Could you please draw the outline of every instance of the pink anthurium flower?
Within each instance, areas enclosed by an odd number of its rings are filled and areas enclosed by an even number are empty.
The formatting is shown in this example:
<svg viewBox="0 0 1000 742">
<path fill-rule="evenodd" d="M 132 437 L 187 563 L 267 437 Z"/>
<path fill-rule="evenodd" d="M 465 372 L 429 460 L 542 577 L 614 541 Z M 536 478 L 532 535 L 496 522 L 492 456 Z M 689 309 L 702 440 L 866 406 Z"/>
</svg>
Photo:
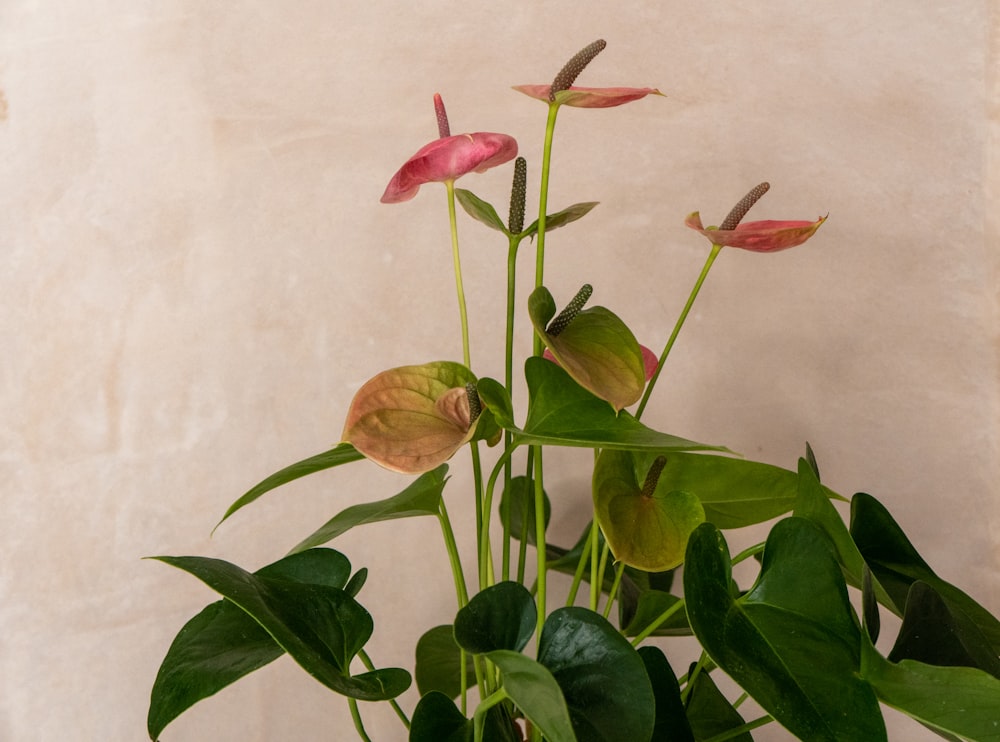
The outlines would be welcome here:
<svg viewBox="0 0 1000 742">
<path fill-rule="evenodd" d="M 472 171 L 481 173 L 493 167 L 508 162 L 517 156 L 518 148 L 515 139 L 507 135 L 489 132 L 478 132 L 438 138 L 423 147 L 411 157 L 407 161 L 391 179 L 381 199 L 381 203 L 397 203 L 413 199 L 422 184 L 430 182 L 445 182 L 452 181 Z"/>
<path fill-rule="evenodd" d="M 603 88 L 581 87 L 572 86 L 556 93 L 554 102 L 559 105 L 584 108 L 604 108 L 613 107 L 641 99 L 649 95 L 663 95 L 658 89 L 652 88 L 612 87 Z M 533 98 L 549 103 L 550 97 L 551 85 L 537 84 L 515 85 L 513 89 Z"/>
<path fill-rule="evenodd" d="M 812 236 L 827 217 L 822 217 L 814 221 L 795 220 L 791 221 L 768 220 L 742 223 L 730 230 L 715 229 L 703 227 L 699 212 L 693 212 L 684 220 L 687 226 L 699 232 L 714 244 L 744 249 L 755 252 L 775 252 L 802 244 Z"/>
</svg>

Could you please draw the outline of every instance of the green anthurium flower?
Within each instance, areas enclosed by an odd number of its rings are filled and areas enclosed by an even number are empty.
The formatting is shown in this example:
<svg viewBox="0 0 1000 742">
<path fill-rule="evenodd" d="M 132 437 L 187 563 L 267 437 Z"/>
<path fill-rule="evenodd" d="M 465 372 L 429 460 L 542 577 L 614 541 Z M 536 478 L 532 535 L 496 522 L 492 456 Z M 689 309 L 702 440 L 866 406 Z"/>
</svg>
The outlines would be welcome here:
<svg viewBox="0 0 1000 742">
<path fill-rule="evenodd" d="M 692 493 L 668 489 L 667 483 L 660 483 L 659 478 L 667 457 L 653 453 L 610 450 L 601 451 L 595 463 L 593 478 L 593 495 L 598 522 L 616 560 L 645 571 L 656 572 L 674 568 L 683 562 L 689 536 L 705 520 L 705 513 L 699 498 Z"/>
<path fill-rule="evenodd" d="M 585 285 L 565 310 L 557 315 L 555 303 L 547 288 L 539 287 L 529 296 L 529 313 L 534 327 L 554 358 L 577 383 L 595 395 L 609 402 L 616 411 L 635 403 L 641 396 L 646 380 L 644 355 L 638 342 L 623 321 L 605 307 L 582 308 L 592 291 L 591 286 Z"/>
<path fill-rule="evenodd" d="M 351 444 L 367 458 L 390 470 L 412 474 L 430 471 L 449 459 L 462 446 L 473 438 L 477 431 L 481 408 L 475 377 L 469 369 L 459 363 L 441 361 L 420 365 L 399 367 L 379 373 L 360 388 L 351 403 L 345 424 L 342 440 Z"/>
</svg>

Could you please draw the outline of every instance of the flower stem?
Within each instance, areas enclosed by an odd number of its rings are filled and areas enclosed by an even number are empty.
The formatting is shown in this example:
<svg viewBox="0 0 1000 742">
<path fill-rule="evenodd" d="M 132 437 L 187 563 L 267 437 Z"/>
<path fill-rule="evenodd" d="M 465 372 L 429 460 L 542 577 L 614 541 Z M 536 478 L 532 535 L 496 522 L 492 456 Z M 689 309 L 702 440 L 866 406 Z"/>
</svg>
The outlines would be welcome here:
<svg viewBox="0 0 1000 742">
<path fill-rule="evenodd" d="M 439 519 L 454 578 L 459 609 L 463 608 L 468 602 L 468 594 L 458 549 L 454 534 L 443 498 L 442 497 L 439 508 Z"/>
<path fill-rule="evenodd" d="M 463 349 L 463 361 L 466 368 L 471 366 L 468 319 L 460 259 L 455 200 L 455 189 L 453 179 L 445 182 L 447 192 L 453 259 L 462 335 Z"/>
<path fill-rule="evenodd" d="M 542 286 L 544 278 L 544 259 L 547 211 L 547 202 L 552 145 L 559 104 L 551 103 L 549 107 L 543 149 L 539 202 L 538 227 L 536 241 L 536 257 L 535 288 Z M 541 339 L 536 335 L 534 341 L 535 355 L 541 355 L 543 349 Z"/>
<path fill-rule="evenodd" d="M 714 262 L 723 246 L 718 244 L 714 244 L 699 276 L 677 321 L 660 357 L 655 371 L 646 388 L 635 414 L 636 419 L 640 418 L 647 404 L 653 389 L 663 368 L 665 361 L 671 350 L 675 341 Z"/>
<path fill-rule="evenodd" d="M 371 742 L 364 728 L 358 708 L 357 701 L 353 698 L 348 697 L 348 702 L 352 718 L 356 729 L 360 738 L 365 742 Z"/>
</svg>

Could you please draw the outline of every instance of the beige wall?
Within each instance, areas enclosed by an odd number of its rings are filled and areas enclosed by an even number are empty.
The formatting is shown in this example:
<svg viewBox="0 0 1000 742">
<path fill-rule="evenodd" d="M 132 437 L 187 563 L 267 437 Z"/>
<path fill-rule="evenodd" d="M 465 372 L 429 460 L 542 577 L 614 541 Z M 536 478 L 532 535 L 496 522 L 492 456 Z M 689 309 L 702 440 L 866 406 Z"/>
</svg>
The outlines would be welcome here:
<svg viewBox="0 0 1000 742">
<path fill-rule="evenodd" d="M 809 440 L 828 484 L 843 493 L 867 490 L 887 503 L 931 565 L 1000 612 L 1000 526 L 997 329 L 1000 168 L 1000 20 L 992 2 L 916 0 L 812 2 L 420 2 L 36 2 L 0 1 L 0 338 L 0 493 L 0 740 L 141 740 L 149 688 L 171 637 L 212 595 L 192 579 L 141 556 L 191 553 L 221 556 L 252 569 L 273 560 L 344 505 L 392 495 L 408 481 L 363 463 L 308 479 L 272 494 L 208 537 L 227 505 L 265 474 L 336 443 L 350 396 L 363 380 L 388 366 L 460 357 L 443 188 L 426 188 L 411 204 L 379 205 L 385 183 L 404 159 L 435 134 L 430 96 L 443 93 L 455 131 L 498 130 L 517 136 L 536 183 L 545 107 L 508 90 L 513 83 L 548 82 L 567 56 L 599 36 L 610 43 L 579 84 L 658 86 L 668 96 L 617 109 L 560 113 L 550 204 L 602 201 L 587 221 L 550 237 L 548 281 L 557 297 L 594 282 L 596 302 L 613 306 L 646 344 L 661 347 L 705 256 L 706 244 L 681 224 L 692 209 L 716 222 L 750 185 L 770 179 L 773 190 L 753 212 L 756 218 L 831 218 L 809 245 L 775 256 L 728 252 L 721 257 L 677 347 L 646 420 L 655 426 L 792 468 Z M 453 591 L 433 521 L 369 526 L 334 543 L 372 576 L 361 597 L 377 619 L 372 654 L 378 663 L 410 666 L 412 641 L 425 629 L 452 617 Z M 348 707 L 283 660 L 204 703 L 167 729 L 166 740 L 350 740 Z M 466 218 L 461 224 L 477 374 L 499 376 L 504 244 Z M 556 539 L 567 543 L 586 519 L 587 479 L 581 459 L 568 454 L 565 473 L 550 475 Z M 461 183 L 500 205 L 509 191 L 506 168 Z M 447 492 L 455 521 L 469 522 L 464 455 Z M 402 739 L 392 714 L 363 707 L 374 740 Z M 926 731 L 904 722 L 894 739 L 932 739 Z"/>
</svg>

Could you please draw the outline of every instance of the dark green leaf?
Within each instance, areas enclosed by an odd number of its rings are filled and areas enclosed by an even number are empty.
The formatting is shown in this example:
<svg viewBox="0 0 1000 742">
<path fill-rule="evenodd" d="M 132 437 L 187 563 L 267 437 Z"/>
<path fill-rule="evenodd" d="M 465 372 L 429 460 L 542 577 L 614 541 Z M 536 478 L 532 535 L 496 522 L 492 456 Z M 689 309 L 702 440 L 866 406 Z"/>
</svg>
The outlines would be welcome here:
<svg viewBox="0 0 1000 742">
<path fill-rule="evenodd" d="M 905 604 L 910 587 L 914 581 L 921 580 L 935 589 L 948 604 L 951 610 L 964 612 L 978 627 L 991 644 L 995 654 L 1000 654 L 1000 620 L 958 588 L 937 576 L 927 563 L 923 560 L 904 533 L 883 505 L 870 495 L 859 493 L 852 500 L 850 532 L 866 562 L 901 611 Z"/>
<path fill-rule="evenodd" d="M 801 738 L 813 740 L 886 740 L 886 734 L 878 703 L 870 687 L 858 678 L 860 631 L 849 602 L 843 576 L 828 538 L 819 528 L 803 518 L 788 517 L 775 525 L 767 539 L 759 579 L 750 591 L 737 601 L 731 594 L 731 566 L 728 548 L 719 530 L 711 524 L 700 525 L 691 538 L 684 570 L 684 593 L 692 629 L 713 661 L 731 676 L 777 721 Z"/>
<path fill-rule="evenodd" d="M 503 492 L 499 509 L 502 519 L 509 519 L 509 526 L 511 537 L 520 540 L 522 533 L 526 535 L 526 542 L 533 545 L 536 540 L 536 525 L 534 503 L 534 483 L 530 478 L 523 476 L 513 477 L 510 483 L 510 487 Z M 551 514 L 551 506 L 548 496 L 543 491 L 544 501 L 545 525 L 547 529 Z"/>
<path fill-rule="evenodd" d="M 356 526 L 366 524 L 396 519 L 438 514 L 442 492 L 447 480 L 448 465 L 443 464 L 437 468 L 421 475 L 398 495 L 379 501 L 355 505 L 347 508 L 331 519 L 293 549 L 292 553 L 299 552 L 327 542 Z"/>
<path fill-rule="evenodd" d="M 476 594 L 457 614 L 455 620 L 455 639 L 462 648 L 475 654 L 482 654 L 501 649 L 520 651 L 530 639 L 536 625 L 537 613 L 533 598 L 528 590 L 519 583 L 509 581 L 498 583 Z"/>
<path fill-rule="evenodd" d="M 870 569 L 865 565 L 863 570 L 862 583 L 862 607 L 863 627 L 873 643 L 876 642 L 879 636 L 881 627 L 878 603 L 874 590 L 874 579 Z"/>
<path fill-rule="evenodd" d="M 333 449 L 306 459 L 289 466 L 269 476 L 252 488 L 231 505 L 222 518 L 216 528 L 236 511 L 249 504 L 267 492 L 287 483 L 310 474 L 351 462 L 360 460 L 364 458 L 353 446 L 347 443 L 342 443 Z"/>
<path fill-rule="evenodd" d="M 508 650 L 498 650 L 487 654 L 488 659 L 501 670 L 503 687 L 508 696 L 530 722 L 542 732 L 547 742 L 578 742 L 561 689 L 550 671 L 543 665 L 519 653 Z"/>
<path fill-rule="evenodd" d="M 578 742 L 610 742 L 620 740 L 647 740 L 651 737 L 655 721 L 655 699 L 643 661 L 631 644 L 607 621 L 597 613 L 581 607 L 565 607 L 553 611 L 546 620 L 539 643 L 538 656 L 540 662 L 551 671 L 565 698 Z"/>
<path fill-rule="evenodd" d="M 199 557 L 155 557 L 161 561 L 188 572 L 204 582 L 252 616 L 291 657 L 311 675 L 331 690 L 361 700 L 386 700 L 402 693 L 410 685 L 410 675 L 404 670 L 395 668 L 381 669 L 355 676 L 350 675 L 350 662 L 372 634 L 372 620 L 367 611 L 342 589 L 320 584 L 306 584 L 281 577 L 253 575 L 230 563 L 221 560 Z"/>
<path fill-rule="evenodd" d="M 465 717 L 446 695 L 435 691 L 423 695 L 415 708 L 412 716 L 409 737 L 409 742 L 472 742 L 474 731 L 473 722 Z"/>
<path fill-rule="evenodd" d="M 581 202 L 573 205 L 556 213 L 547 215 L 546 222 L 546 232 L 553 230 L 577 220 L 581 218 L 591 211 L 600 202 Z M 529 227 L 522 232 L 522 235 L 527 236 L 536 234 L 538 229 L 538 220 L 535 220 Z"/>
<path fill-rule="evenodd" d="M 418 689 L 422 696 L 431 691 L 438 691 L 453 699 L 461 693 L 461 659 L 462 653 L 454 638 L 453 627 L 449 625 L 442 625 L 430 629 L 421 636 L 416 645 L 415 680 Z M 475 669 L 471 654 L 465 654 L 467 684 L 471 686 L 475 684 Z"/>
<path fill-rule="evenodd" d="M 633 612 L 626 623 L 622 614 L 623 632 L 626 636 L 635 636 L 641 633 L 669 609 L 674 607 L 681 599 L 676 596 L 666 592 L 651 589 L 640 592 Z M 678 609 L 653 632 L 652 636 L 673 636 L 690 635 L 691 631 L 687 618 L 686 612 L 682 609 Z"/>
<path fill-rule="evenodd" d="M 930 585 L 918 580 L 912 584 L 908 595 L 902 624 L 894 646 L 888 657 L 889 661 L 897 663 L 905 659 L 917 660 L 930 665 L 976 667 L 1000 679 L 1000 660 L 983 634 L 964 612 L 952 609 L 949 605 Z"/>
<path fill-rule="evenodd" d="M 684 705 L 681 699 L 678 681 L 666 657 L 658 647 L 644 646 L 637 650 L 645 666 L 654 693 L 656 718 L 652 740 L 670 740 L 670 742 L 695 742 L 695 738 L 685 713 Z"/>
<path fill-rule="evenodd" d="M 510 231 L 499 217 L 494 207 L 468 190 L 456 188 L 455 195 L 458 202 L 468 215 L 489 227 L 508 235 Z"/>
<path fill-rule="evenodd" d="M 695 737 L 698 741 L 707 740 L 743 726 L 746 722 L 742 716 L 718 688 L 708 671 L 701 671 L 696 674 L 688 689 L 687 698 L 686 715 Z M 731 738 L 732 742 L 754 742 L 750 732 L 744 732 Z"/>
<path fill-rule="evenodd" d="M 967 667 L 939 667 L 912 660 L 893 663 L 882 657 L 865 637 L 862 644 L 861 677 L 872 686 L 882 702 L 903 712 L 945 736 L 952 734 L 978 742 L 997 742 L 1000 738 L 1000 680 L 981 670 Z"/>
</svg>

